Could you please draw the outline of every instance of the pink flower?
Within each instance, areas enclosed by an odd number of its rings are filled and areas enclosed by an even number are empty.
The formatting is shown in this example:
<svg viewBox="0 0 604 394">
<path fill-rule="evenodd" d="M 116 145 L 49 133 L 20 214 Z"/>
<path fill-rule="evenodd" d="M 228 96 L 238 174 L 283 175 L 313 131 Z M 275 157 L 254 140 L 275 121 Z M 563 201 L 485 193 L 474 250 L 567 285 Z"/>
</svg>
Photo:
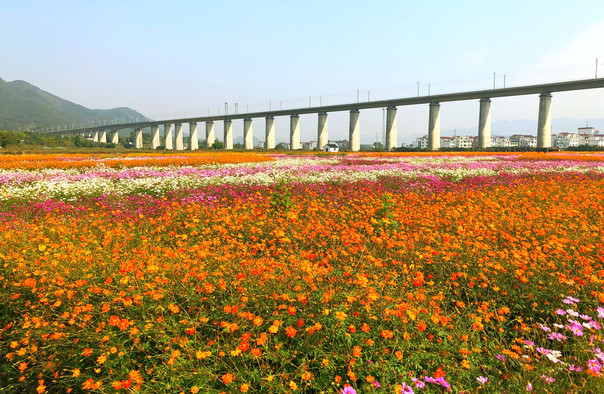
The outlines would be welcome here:
<svg viewBox="0 0 604 394">
<path fill-rule="evenodd" d="M 406 385 L 406 384 L 404 381 L 401 388 L 400 394 L 414 394 L 413 388 L 410 386 Z"/>
<path fill-rule="evenodd" d="M 414 378 L 410 379 L 412 380 L 417 388 L 422 389 L 425 387 L 425 383 L 420 380 Z"/>
<path fill-rule="evenodd" d="M 341 392 L 343 394 L 357 394 L 356 390 L 351 386 L 345 386 Z"/>
<path fill-rule="evenodd" d="M 482 385 L 484 385 L 488 380 L 488 378 L 483 376 L 479 376 L 478 378 L 477 376 L 477 381 Z"/>
</svg>

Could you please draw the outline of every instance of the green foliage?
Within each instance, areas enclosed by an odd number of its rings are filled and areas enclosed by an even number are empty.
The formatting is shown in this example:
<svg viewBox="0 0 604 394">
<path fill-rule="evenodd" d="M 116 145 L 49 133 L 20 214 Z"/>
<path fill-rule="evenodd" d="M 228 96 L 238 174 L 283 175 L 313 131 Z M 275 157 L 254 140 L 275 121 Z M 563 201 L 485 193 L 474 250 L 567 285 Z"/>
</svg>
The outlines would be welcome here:
<svg viewBox="0 0 604 394">
<path fill-rule="evenodd" d="M 399 227 L 398 221 L 396 221 L 394 216 L 392 212 L 395 207 L 392 201 L 392 197 L 387 193 L 381 196 L 382 206 L 376 211 L 375 216 L 377 222 L 377 226 L 391 233 L 391 232 Z"/>
<path fill-rule="evenodd" d="M 284 212 L 288 211 L 294 204 L 291 198 L 291 195 L 288 189 L 281 185 L 276 185 L 275 190 L 271 196 L 270 205 L 276 211 Z"/>
</svg>

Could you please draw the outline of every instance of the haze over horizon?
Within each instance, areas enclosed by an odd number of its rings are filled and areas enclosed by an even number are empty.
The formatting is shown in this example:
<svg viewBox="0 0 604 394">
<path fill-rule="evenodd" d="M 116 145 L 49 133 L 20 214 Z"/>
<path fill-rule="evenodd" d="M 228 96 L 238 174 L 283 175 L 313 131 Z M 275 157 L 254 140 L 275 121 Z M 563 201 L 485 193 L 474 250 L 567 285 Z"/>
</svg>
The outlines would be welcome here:
<svg viewBox="0 0 604 394">
<path fill-rule="evenodd" d="M 502 4 L 480 1 L 435 3 L 384 1 L 368 2 L 344 1 L 292 3 L 275 1 L 235 2 L 154 1 L 52 2 L 26 1 L 3 4 L 4 30 L 9 39 L 0 41 L 1 78 L 7 81 L 24 80 L 58 96 L 90 108 L 130 107 L 154 119 L 199 116 L 222 113 L 227 102 L 232 113 L 236 102 L 240 113 L 272 109 L 357 101 L 357 89 L 361 101 L 413 96 L 420 95 L 433 94 L 494 87 L 513 86 L 595 77 L 597 57 L 600 64 L 599 76 L 604 76 L 604 2 L 598 1 L 510 1 Z M 555 93 L 552 102 L 552 118 L 573 117 L 584 126 L 585 120 L 604 117 L 604 88 L 586 91 Z M 492 99 L 492 121 L 536 119 L 538 110 L 537 96 Z M 478 125 L 478 101 L 443 103 L 441 110 L 442 130 L 469 129 Z M 427 131 L 428 106 L 398 107 L 398 144 Z M 361 111 L 361 133 L 363 141 L 374 140 L 382 130 L 382 110 Z M 329 113 L 329 139 L 348 138 L 348 113 Z M 301 140 L 316 139 L 316 115 L 301 115 Z M 288 118 L 280 117 L 276 118 L 277 140 L 287 140 Z M 264 139 L 264 121 L 254 121 L 254 136 Z M 234 137 L 242 135 L 243 125 L 234 121 Z M 223 127 L 217 123 L 216 132 L 220 137 Z"/>
</svg>

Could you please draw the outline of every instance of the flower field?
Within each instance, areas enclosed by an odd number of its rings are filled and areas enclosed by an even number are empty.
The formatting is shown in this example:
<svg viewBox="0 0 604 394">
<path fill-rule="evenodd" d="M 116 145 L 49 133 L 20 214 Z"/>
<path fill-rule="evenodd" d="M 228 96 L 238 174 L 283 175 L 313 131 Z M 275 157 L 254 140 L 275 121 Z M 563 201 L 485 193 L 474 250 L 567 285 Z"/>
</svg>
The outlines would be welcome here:
<svg viewBox="0 0 604 394">
<path fill-rule="evenodd" d="M 275 392 L 417 393 L 426 392 L 603 392 L 604 345 L 602 331 L 604 323 L 604 155 L 588 154 L 338 154 L 199 153 L 104 156 L 4 155 L 0 164 L 0 392 L 182 392 L 186 393 Z"/>
</svg>

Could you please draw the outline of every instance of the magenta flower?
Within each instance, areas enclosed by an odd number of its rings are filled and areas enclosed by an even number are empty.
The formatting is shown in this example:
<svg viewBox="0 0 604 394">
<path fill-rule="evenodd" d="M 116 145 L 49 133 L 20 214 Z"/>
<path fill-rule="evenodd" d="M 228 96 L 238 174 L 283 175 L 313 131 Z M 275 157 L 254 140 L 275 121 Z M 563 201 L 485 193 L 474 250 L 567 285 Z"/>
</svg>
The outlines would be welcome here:
<svg viewBox="0 0 604 394">
<path fill-rule="evenodd" d="M 412 387 L 405 384 L 407 383 L 403 382 L 402 385 L 400 392 L 400 394 L 414 394 L 414 391 Z"/>
<path fill-rule="evenodd" d="M 583 329 L 582 325 L 577 322 L 573 322 L 572 326 L 570 328 L 571 332 L 572 331 L 575 336 L 583 336 Z"/>
<path fill-rule="evenodd" d="M 412 380 L 417 388 L 421 389 L 425 388 L 425 383 L 420 380 L 414 378 L 410 379 Z"/>
</svg>

